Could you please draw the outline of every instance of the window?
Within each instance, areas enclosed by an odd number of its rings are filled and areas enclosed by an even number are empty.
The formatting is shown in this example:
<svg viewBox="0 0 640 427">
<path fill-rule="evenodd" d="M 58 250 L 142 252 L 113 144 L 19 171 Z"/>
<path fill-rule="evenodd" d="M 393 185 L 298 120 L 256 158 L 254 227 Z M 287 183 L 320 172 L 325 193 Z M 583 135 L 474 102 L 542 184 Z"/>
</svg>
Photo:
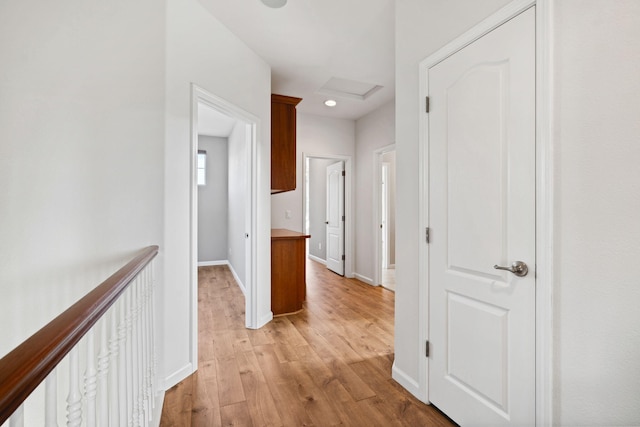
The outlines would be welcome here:
<svg viewBox="0 0 640 427">
<path fill-rule="evenodd" d="M 206 151 L 202 150 L 198 150 L 197 161 L 197 185 L 202 186 L 206 185 Z"/>
</svg>

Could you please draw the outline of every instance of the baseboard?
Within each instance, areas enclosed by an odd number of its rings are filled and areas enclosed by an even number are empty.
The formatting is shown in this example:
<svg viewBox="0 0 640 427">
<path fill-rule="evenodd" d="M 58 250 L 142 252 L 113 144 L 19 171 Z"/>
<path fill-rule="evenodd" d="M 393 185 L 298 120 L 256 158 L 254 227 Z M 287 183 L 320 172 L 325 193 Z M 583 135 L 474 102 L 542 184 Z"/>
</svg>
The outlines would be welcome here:
<svg viewBox="0 0 640 427">
<path fill-rule="evenodd" d="M 386 269 L 395 269 L 396 267 L 396 265 L 394 264 L 389 264 L 388 268 Z"/>
<path fill-rule="evenodd" d="M 354 277 L 358 280 L 359 280 L 373 286 L 373 279 L 367 277 L 357 273 L 354 273 Z"/>
<path fill-rule="evenodd" d="M 240 288 L 244 296 L 246 297 L 246 290 L 245 286 L 239 278 L 231 263 L 228 263 L 228 266 L 236 282 Z"/>
<path fill-rule="evenodd" d="M 393 379 L 418 399 L 425 403 L 429 403 L 425 392 L 421 391 L 420 384 L 395 365 L 395 360 L 392 366 L 392 379 Z"/>
<path fill-rule="evenodd" d="M 321 264 L 326 265 L 326 260 L 320 258 L 311 254 L 309 254 L 308 257 L 310 259 Z"/>
<path fill-rule="evenodd" d="M 198 267 L 208 266 L 212 266 L 225 265 L 229 264 L 228 260 L 218 260 L 216 261 L 206 261 L 198 262 Z"/>
<path fill-rule="evenodd" d="M 167 390 L 186 378 L 190 375 L 194 373 L 194 369 L 192 364 L 188 362 L 188 364 L 174 372 L 174 373 L 168 376 L 164 379 L 160 385 L 162 390 Z"/>
<path fill-rule="evenodd" d="M 269 311 L 269 312 L 260 318 L 257 327 L 258 329 L 262 327 L 268 323 L 272 320 L 273 320 L 273 315 L 272 311 Z"/>
<path fill-rule="evenodd" d="M 211 266 L 227 265 L 229 268 L 236 282 L 245 296 L 246 298 L 246 290 L 245 286 L 239 278 L 231 263 L 227 260 L 219 260 L 217 261 L 208 261 L 198 262 L 198 267 Z"/>
<path fill-rule="evenodd" d="M 151 419 L 149 420 L 148 427 L 159 427 L 161 421 L 161 417 L 164 400 L 165 392 L 161 391 L 156 394 L 154 399 Z"/>
</svg>

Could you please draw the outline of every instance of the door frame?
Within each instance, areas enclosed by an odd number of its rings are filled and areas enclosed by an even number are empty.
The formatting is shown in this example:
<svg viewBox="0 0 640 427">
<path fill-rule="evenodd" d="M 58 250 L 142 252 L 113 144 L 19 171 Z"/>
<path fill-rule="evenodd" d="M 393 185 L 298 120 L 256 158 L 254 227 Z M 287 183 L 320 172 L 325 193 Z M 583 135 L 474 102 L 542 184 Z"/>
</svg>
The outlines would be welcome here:
<svg viewBox="0 0 640 427">
<path fill-rule="evenodd" d="M 429 172 L 427 167 L 429 158 L 429 127 L 425 101 L 428 94 L 428 69 L 445 59 L 529 8 L 536 6 L 536 177 L 536 236 L 536 240 L 535 353 L 536 364 L 535 371 L 535 413 L 537 426 L 553 425 L 553 314 L 554 260 L 553 256 L 554 228 L 554 152 L 553 91 L 553 55 L 552 51 L 554 0 L 515 0 L 487 18 L 419 63 L 419 98 L 421 117 L 419 123 L 419 159 L 419 211 L 420 230 L 419 260 L 429 260 L 429 248 L 424 235 L 429 223 Z M 419 262 L 419 301 L 418 330 L 420 343 L 428 342 L 429 318 L 428 305 L 429 285 L 428 262 Z M 418 345 L 419 357 L 418 375 L 419 382 L 411 387 L 421 399 L 428 403 L 428 358 L 424 356 L 424 345 Z"/>
<path fill-rule="evenodd" d="M 389 223 L 389 191 L 388 187 L 389 183 L 389 169 L 390 163 L 382 161 L 381 168 L 380 196 L 381 194 L 380 203 L 380 212 L 381 224 L 384 223 L 385 227 L 381 227 L 382 235 L 380 241 L 383 242 L 381 246 L 381 264 L 383 269 L 389 269 L 390 266 L 389 259 L 390 252 L 389 247 L 389 239 L 390 235 L 388 221 Z M 384 182 L 384 188 L 382 185 Z"/>
<path fill-rule="evenodd" d="M 245 203 L 249 207 L 246 223 L 248 234 L 245 250 L 245 324 L 247 328 L 258 329 L 257 272 L 258 255 L 256 242 L 257 232 L 257 204 L 258 186 L 256 169 L 257 165 L 257 129 L 260 121 L 256 116 L 215 95 L 192 83 L 191 88 L 191 126 L 190 149 L 190 216 L 189 220 L 190 238 L 189 262 L 190 268 L 189 286 L 190 292 L 190 358 L 193 371 L 197 370 L 198 356 L 198 285 L 197 262 L 198 235 L 197 206 L 198 189 L 197 184 L 198 117 L 198 105 L 202 104 L 232 118 L 236 119 L 247 126 L 247 177 L 248 191 L 246 195 Z"/>
<path fill-rule="evenodd" d="M 352 190 L 354 181 L 353 178 L 353 164 L 351 156 L 326 154 L 322 155 L 303 153 L 302 171 L 303 177 L 307 177 L 307 160 L 312 158 L 319 159 L 326 159 L 344 162 L 345 174 L 344 191 L 345 203 L 344 207 L 345 211 L 344 237 L 345 253 L 344 277 L 349 278 L 354 278 L 354 249 L 354 235 L 353 231 L 354 219 L 353 201 Z M 306 226 L 305 220 L 307 213 L 307 202 L 306 204 L 308 190 L 306 181 L 302 188 L 303 193 L 302 202 L 303 207 L 302 224 L 301 229 L 308 234 L 308 230 Z M 307 249 L 307 257 L 308 255 L 308 247 Z"/>
<path fill-rule="evenodd" d="M 381 284 L 382 274 L 381 249 L 381 245 L 380 241 L 381 237 L 381 231 L 379 226 L 381 219 L 380 205 L 382 196 L 380 186 L 382 158 L 383 154 L 396 150 L 396 144 L 395 143 L 376 149 L 373 153 L 373 169 L 374 173 L 373 186 L 373 196 L 372 205 L 375 209 L 372 209 L 373 215 L 373 226 L 372 235 L 375 236 L 376 242 L 374 246 L 374 270 L 373 285 L 377 286 Z"/>
</svg>

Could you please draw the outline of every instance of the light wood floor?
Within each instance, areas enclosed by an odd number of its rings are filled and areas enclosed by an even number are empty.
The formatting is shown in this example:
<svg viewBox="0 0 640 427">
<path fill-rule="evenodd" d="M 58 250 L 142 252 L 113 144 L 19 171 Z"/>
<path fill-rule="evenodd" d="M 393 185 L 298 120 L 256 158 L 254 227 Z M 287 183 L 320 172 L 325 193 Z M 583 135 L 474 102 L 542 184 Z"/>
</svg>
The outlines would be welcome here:
<svg viewBox="0 0 640 427">
<path fill-rule="evenodd" d="M 278 317 L 260 330 L 247 330 L 244 326 L 244 298 L 226 266 L 200 267 L 199 275 L 199 371 L 166 392 L 161 426 L 448 426 L 454 425 L 437 410 L 418 401 L 390 378 L 393 355 L 394 293 L 379 287 L 372 287 L 356 280 L 343 278 L 328 271 L 323 265 L 309 261 L 307 268 L 307 300 L 304 311 L 294 315 Z"/>
</svg>

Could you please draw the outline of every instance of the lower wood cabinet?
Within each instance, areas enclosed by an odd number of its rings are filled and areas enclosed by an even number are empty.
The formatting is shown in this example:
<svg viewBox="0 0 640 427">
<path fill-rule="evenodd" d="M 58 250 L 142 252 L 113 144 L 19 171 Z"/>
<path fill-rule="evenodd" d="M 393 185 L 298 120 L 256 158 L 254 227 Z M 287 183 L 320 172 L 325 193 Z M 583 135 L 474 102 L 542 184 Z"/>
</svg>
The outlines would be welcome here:
<svg viewBox="0 0 640 427">
<path fill-rule="evenodd" d="M 301 310 L 306 297 L 306 240 L 310 235 L 283 229 L 272 229 L 271 240 L 271 307 L 274 315 L 293 313 Z"/>
</svg>

